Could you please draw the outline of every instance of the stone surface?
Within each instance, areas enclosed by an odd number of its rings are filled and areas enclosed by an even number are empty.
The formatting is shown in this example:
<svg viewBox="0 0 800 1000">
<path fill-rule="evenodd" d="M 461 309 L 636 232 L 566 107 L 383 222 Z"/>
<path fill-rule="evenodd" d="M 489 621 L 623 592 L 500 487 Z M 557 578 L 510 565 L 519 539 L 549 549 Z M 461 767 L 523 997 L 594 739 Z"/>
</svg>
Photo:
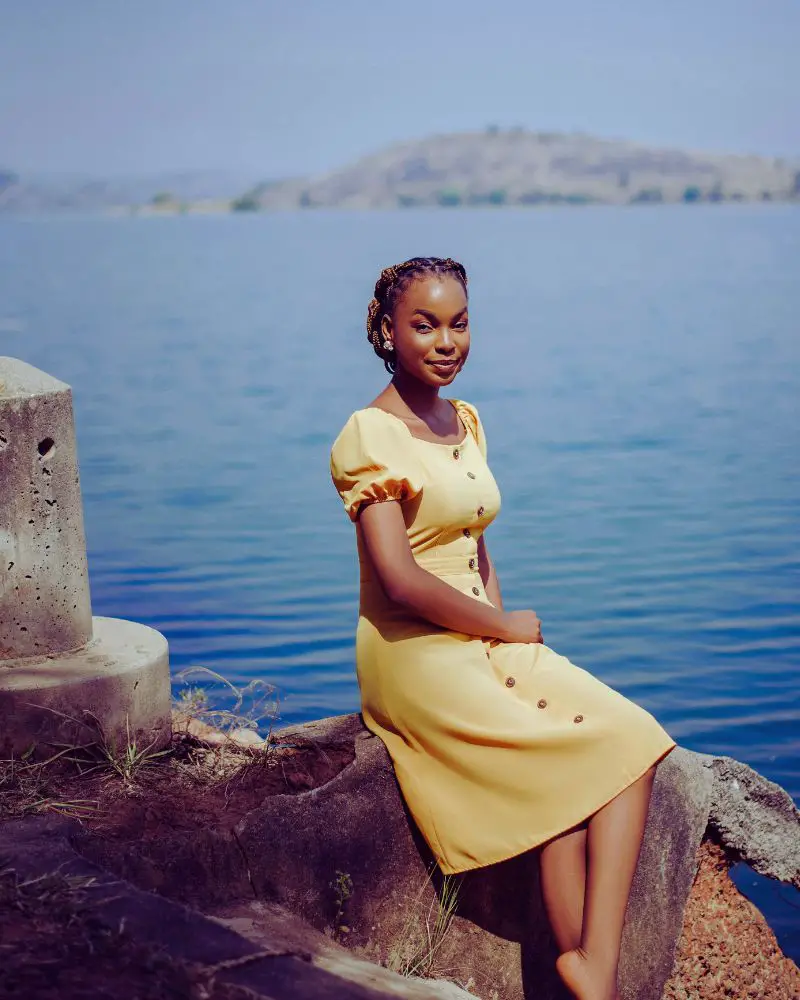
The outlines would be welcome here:
<svg viewBox="0 0 800 1000">
<path fill-rule="evenodd" d="M 92 627 L 81 500 L 73 422 L 71 387 L 30 366 L 12 358 L 0 358 L 0 660 L 60 652 L 78 648 L 90 639 Z"/>
<path fill-rule="evenodd" d="M 737 1000 L 742 997 L 756 1000 L 789 1000 L 800 997 L 800 971 L 793 961 L 782 954 L 774 935 L 760 911 L 740 893 L 727 874 L 730 860 L 718 845 L 707 841 L 701 847 L 699 870 L 686 907 L 682 934 L 674 969 L 664 991 L 664 1000 Z"/>
<path fill-rule="evenodd" d="M 123 920 L 127 929 L 139 942 L 157 946 L 178 960 L 216 969 L 215 979 L 249 989 L 254 997 L 266 1000 L 384 1000 L 388 998 L 407 998 L 411 1000 L 469 1000 L 469 994 L 451 984 L 407 980 L 353 956 L 287 914 L 262 912 L 263 932 L 255 943 L 224 924 L 157 895 L 141 891 L 78 856 L 68 842 L 77 825 L 72 820 L 35 818 L 0 825 L 0 856 L 5 867 L 13 868 L 23 879 L 34 879 L 58 870 L 65 875 L 95 878 L 91 889 L 95 918 L 116 929 Z"/>
<path fill-rule="evenodd" d="M 166 639 L 154 629 L 126 620 L 95 617 L 93 638 L 79 650 L 54 656 L 0 661 L 0 757 L 7 758 L 13 753 L 18 755 L 34 744 L 40 744 L 38 756 L 49 755 L 53 750 L 49 743 L 67 743 L 83 745 L 97 741 L 99 733 L 92 716 L 99 721 L 107 740 L 123 748 L 129 737 L 141 748 L 152 743 L 156 748 L 168 741 L 171 731 L 168 650 Z"/>
<path fill-rule="evenodd" d="M 661 996 L 660 987 L 668 978 L 672 969 L 676 943 L 680 937 L 685 903 L 697 869 L 697 851 L 705 833 L 713 783 L 712 776 L 696 754 L 677 746 L 659 765 L 647 825 L 628 905 L 620 966 L 620 980 L 624 985 L 623 1000 Z"/>
<path fill-rule="evenodd" d="M 358 716 L 352 714 L 277 732 L 281 743 L 312 741 L 323 755 L 328 747 L 352 742 L 356 759 L 324 786 L 299 795 L 271 797 L 241 820 L 236 831 L 257 896 L 285 906 L 319 928 L 332 924 L 335 898 L 330 886 L 339 871 L 348 874 L 354 887 L 344 917 L 349 929 L 348 941 L 388 959 L 409 936 L 408 925 L 424 925 L 438 880 L 428 878 L 434 862 L 404 808 L 389 759 L 381 742 L 364 729 Z M 686 900 L 696 871 L 696 853 L 706 827 L 713 777 L 694 754 L 679 748 L 659 764 L 640 862 L 631 896 L 621 962 L 621 983 L 625 1000 L 658 1000 L 672 967 Z M 563 998 L 564 993 L 552 967 L 556 956 L 539 890 L 538 852 L 532 851 L 508 861 L 461 876 L 458 913 L 437 960 L 441 973 L 462 982 L 473 981 L 476 994 L 490 998 L 494 990 L 505 1000 Z"/>
<path fill-rule="evenodd" d="M 749 864 L 755 871 L 800 888 L 800 813 L 786 791 L 742 763 L 727 757 L 717 757 L 710 760 L 715 780 L 709 819 L 709 824 L 720 842 L 733 857 Z"/>
</svg>

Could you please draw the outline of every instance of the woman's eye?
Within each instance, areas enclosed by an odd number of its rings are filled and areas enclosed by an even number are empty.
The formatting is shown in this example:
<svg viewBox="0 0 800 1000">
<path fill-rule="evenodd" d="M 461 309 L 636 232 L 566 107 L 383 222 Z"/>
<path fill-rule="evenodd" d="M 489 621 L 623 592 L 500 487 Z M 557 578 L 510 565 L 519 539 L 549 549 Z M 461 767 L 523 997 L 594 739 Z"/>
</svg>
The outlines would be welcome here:
<svg viewBox="0 0 800 1000">
<path fill-rule="evenodd" d="M 421 324 L 416 326 L 417 332 L 426 332 L 432 329 L 431 325 L 425 324 Z"/>
<path fill-rule="evenodd" d="M 466 329 L 467 327 L 467 323 L 466 321 L 462 321 L 460 322 L 455 324 L 455 329 L 462 330 Z"/>
</svg>

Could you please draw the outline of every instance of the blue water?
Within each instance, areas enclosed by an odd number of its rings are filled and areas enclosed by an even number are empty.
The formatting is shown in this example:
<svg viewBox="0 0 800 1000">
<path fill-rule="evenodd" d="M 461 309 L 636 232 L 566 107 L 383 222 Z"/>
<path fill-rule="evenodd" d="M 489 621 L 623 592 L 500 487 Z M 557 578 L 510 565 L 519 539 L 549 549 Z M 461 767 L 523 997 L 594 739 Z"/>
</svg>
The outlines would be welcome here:
<svg viewBox="0 0 800 1000">
<path fill-rule="evenodd" d="M 144 621 L 168 635 L 174 669 L 204 664 L 238 685 L 259 677 L 277 686 L 284 724 L 358 709 L 352 647 L 357 609 L 357 570 L 353 532 L 328 477 L 329 444 L 351 411 L 367 403 L 384 383 L 383 369 L 366 342 L 362 322 L 375 276 L 382 265 L 422 252 L 463 259 L 471 275 L 472 353 L 452 392 L 479 405 L 504 508 L 487 536 L 508 606 L 536 608 L 548 643 L 652 711 L 680 744 L 746 761 L 800 799 L 800 363 L 800 209 L 786 206 L 661 206 L 486 212 L 322 213 L 153 219 L 61 219 L 0 221 L 0 353 L 21 357 L 74 387 L 94 612 Z M 743 871 L 737 880 L 767 914 L 786 951 L 800 960 L 800 894 Z"/>
</svg>

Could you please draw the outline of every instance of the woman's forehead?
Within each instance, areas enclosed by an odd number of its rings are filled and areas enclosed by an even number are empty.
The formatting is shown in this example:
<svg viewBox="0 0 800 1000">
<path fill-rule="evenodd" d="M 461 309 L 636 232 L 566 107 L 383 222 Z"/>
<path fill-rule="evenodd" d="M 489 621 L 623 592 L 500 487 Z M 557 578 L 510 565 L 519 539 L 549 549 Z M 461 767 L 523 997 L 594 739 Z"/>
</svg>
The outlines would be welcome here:
<svg viewBox="0 0 800 1000">
<path fill-rule="evenodd" d="M 414 279 L 404 291 L 398 303 L 405 310 L 424 309 L 428 311 L 440 310 L 450 312 L 465 308 L 467 303 L 467 293 L 462 283 L 458 278 L 447 275 L 427 275 Z"/>
</svg>

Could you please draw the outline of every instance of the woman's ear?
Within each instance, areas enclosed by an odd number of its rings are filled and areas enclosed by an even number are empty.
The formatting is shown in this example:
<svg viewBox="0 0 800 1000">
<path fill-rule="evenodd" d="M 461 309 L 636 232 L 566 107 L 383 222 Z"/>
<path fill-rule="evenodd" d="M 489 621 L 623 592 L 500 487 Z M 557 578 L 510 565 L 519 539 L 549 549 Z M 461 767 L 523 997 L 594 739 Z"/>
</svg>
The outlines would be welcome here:
<svg viewBox="0 0 800 1000">
<path fill-rule="evenodd" d="M 392 339 L 392 324 L 391 319 L 388 314 L 383 314 L 381 321 L 381 334 L 384 341 Z"/>
</svg>

